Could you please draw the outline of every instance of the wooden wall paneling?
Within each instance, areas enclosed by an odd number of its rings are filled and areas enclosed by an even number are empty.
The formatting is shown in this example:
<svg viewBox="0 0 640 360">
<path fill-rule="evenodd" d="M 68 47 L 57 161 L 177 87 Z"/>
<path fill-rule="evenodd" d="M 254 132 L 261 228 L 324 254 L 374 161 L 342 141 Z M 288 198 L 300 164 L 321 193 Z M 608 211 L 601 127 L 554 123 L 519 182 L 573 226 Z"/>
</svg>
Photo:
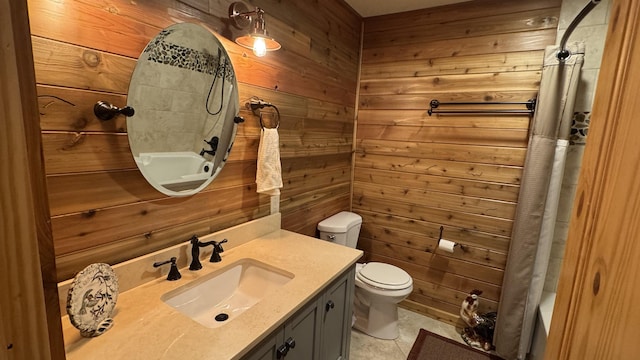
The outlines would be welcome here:
<svg viewBox="0 0 640 360">
<path fill-rule="evenodd" d="M 335 103 L 340 103 L 344 101 L 351 104 L 355 103 L 355 96 L 352 89 L 351 93 L 340 81 L 331 81 L 339 78 L 331 77 L 332 71 L 321 73 L 311 70 L 318 65 L 296 55 L 279 54 L 276 56 L 293 58 L 291 62 L 297 65 L 289 67 L 280 64 L 276 67 L 266 64 L 256 66 L 254 57 L 240 61 L 236 61 L 238 56 L 232 58 L 238 81 L 251 83 L 262 87 L 324 100 Z M 237 45 L 232 45 L 226 49 L 232 55 L 237 55 L 233 49 L 238 47 L 237 51 L 244 51 Z"/>
<path fill-rule="evenodd" d="M 49 190 L 49 199 L 51 215 L 55 216 L 86 211 L 88 209 L 97 209 L 135 202 L 163 198 L 162 194 L 153 188 L 137 169 L 109 171 L 105 172 L 89 172 L 47 176 L 47 186 Z M 76 200 L 82 196 L 85 200 L 81 203 Z"/>
<path fill-rule="evenodd" d="M 318 3 L 310 4 L 304 0 L 294 0 L 284 3 L 277 0 L 254 0 L 253 3 L 266 9 L 271 9 L 272 16 L 277 17 L 287 24 L 294 24 L 304 30 L 308 28 L 308 32 L 313 33 L 313 37 L 328 42 L 330 41 L 336 44 L 340 44 L 345 50 L 357 55 L 357 50 L 349 46 L 360 41 L 360 36 L 359 32 L 361 17 L 344 2 L 328 3 Z M 300 17 L 304 17 L 308 21 L 304 22 L 299 21 Z"/>
<path fill-rule="evenodd" d="M 34 37 L 34 58 L 38 83 L 123 94 L 127 93 L 131 75 L 137 60 L 43 38 Z M 274 67 L 268 64 L 256 64 L 255 57 L 245 60 L 241 48 L 233 43 L 221 39 L 232 59 L 238 80 L 264 87 L 315 98 L 335 103 L 340 103 L 346 100 L 346 104 L 354 104 L 356 95 L 348 94 L 347 88 L 355 86 L 355 82 L 341 84 L 330 70 L 323 72 L 308 70 L 317 66 L 312 62 L 301 66 L 305 60 L 295 55 L 290 61 L 299 65 L 291 68 L 280 66 Z"/>
<path fill-rule="evenodd" d="M 283 2 L 275 0 L 254 0 L 254 4 L 269 10 L 270 14 L 285 23 L 291 24 L 295 31 L 300 31 L 308 35 L 311 39 L 311 59 L 327 67 L 341 69 L 355 79 L 358 69 L 358 55 L 361 18 L 343 2 L 324 3 L 312 3 L 302 0 L 298 0 Z"/>
<path fill-rule="evenodd" d="M 393 170 L 411 173 L 446 176 L 455 178 L 493 182 L 500 182 L 510 184 L 518 184 L 522 173 L 522 168 L 514 166 L 502 166 L 432 159 L 399 158 L 391 156 L 364 154 L 356 157 L 356 167 L 377 169 L 382 170 Z"/>
<path fill-rule="evenodd" d="M 531 90 L 535 91 L 539 88 L 541 71 L 521 71 L 517 72 L 489 73 L 454 75 L 443 75 L 386 79 L 380 78 L 373 80 L 362 80 L 360 84 L 360 95 L 378 95 L 393 94 L 400 95 L 419 94 L 431 92 L 472 91 L 499 91 L 522 90 Z"/>
<path fill-rule="evenodd" d="M 284 51 L 291 52 L 300 55 L 305 58 L 311 58 L 311 45 L 312 41 L 309 35 L 296 30 L 287 24 L 274 17 L 269 13 L 265 13 L 265 19 L 268 30 L 268 34 L 282 44 L 282 43 L 286 44 Z"/>
<path fill-rule="evenodd" d="M 467 38 L 440 40 L 435 40 L 424 43 L 420 50 L 416 50 L 413 44 L 396 47 L 380 47 L 363 49 L 363 64 L 421 59 L 426 60 L 439 57 L 473 55 L 491 53 L 504 53 L 524 51 L 541 50 L 555 41 L 556 29 L 546 29 L 527 32 L 510 33 L 480 36 L 476 38 Z"/>
<path fill-rule="evenodd" d="M 126 105 L 126 96 L 118 94 L 83 90 L 53 86 L 39 85 L 37 89 L 40 115 L 40 125 L 43 131 L 61 131 L 106 132 L 111 133 L 126 132 L 126 121 L 124 116 L 119 116 L 109 121 L 101 121 L 93 114 L 93 108 L 85 105 L 95 103 L 101 100 L 120 106 Z"/>
<path fill-rule="evenodd" d="M 526 153 L 526 148 L 519 148 L 499 146 L 480 146 L 467 143 L 465 144 L 426 142 L 412 142 L 412 143 L 389 140 L 365 139 L 358 141 L 358 147 L 362 153 L 367 154 L 390 155 L 402 155 L 403 157 L 436 159 L 454 161 L 472 162 L 488 164 L 522 166 Z M 440 137 L 433 140 L 439 141 Z"/>
<path fill-rule="evenodd" d="M 285 177 L 284 182 L 286 183 L 287 195 L 292 196 L 307 192 L 312 192 L 319 187 L 337 184 L 349 184 L 351 170 L 349 166 L 337 171 L 309 171 L 306 168 L 304 172 L 295 176 L 291 174 Z"/>
<path fill-rule="evenodd" d="M 58 281 L 66 280 L 72 277 L 89 263 L 98 262 L 117 263 L 187 241 L 194 234 L 201 236 L 258 218 L 269 215 L 270 205 L 268 199 L 256 208 L 236 210 L 223 212 L 214 218 L 204 219 L 191 223 L 183 223 L 172 227 L 156 230 L 150 233 L 140 234 L 131 237 L 109 242 L 104 244 L 58 256 L 56 260 L 58 268 Z M 186 253 L 178 259 L 181 268 L 187 265 L 188 257 Z"/>
<path fill-rule="evenodd" d="M 403 229 L 399 229 L 382 226 L 373 223 L 367 225 L 362 234 L 363 237 L 383 242 L 433 254 L 435 252 L 444 256 L 482 265 L 486 265 L 504 269 L 506 262 L 506 251 L 499 252 L 490 250 L 486 246 L 480 247 L 460 243 L 461 247 L 455 249 L 454 253 L 447 253 L 437 249 L 438 237 L 433 238 L 429 237 L 424 234 L 407 231 Z M 445 239 L 454 240 L 449 236 L 451 228 L 447 228 L 444 234 Z"/>
<path fill-rule="evenodd" d="M 515 212 L 515 203 L 466 196 L 458 194 L 450 194 L 431 191 L 420 189 L 413 189 L 388 185 L 358 183 L 356 187 L 360 196 L 374 198 L 384 201 L 385 199 L 398 201 L 408 204 L 423 205 L 448 211 L 455 211 L 507 219 L 513 219 Z"/>
<path fill-rule="evenodd" d="M 450 314 L 453 314 L 459 311 L 460 306 L 458 305 L 449 303 L 433 297 L 426 295 L 430 293 L 419 287 L 413 292 L 409 295 L 407 299 L 419 302 L 424 306 L 433 308 L 437 308 L 445 311 Z M 420 290 L 424 290 L 421 293 Z"/>
<path fill-rule="evenodd" d="M 282 190 L 280 206 L 283 214 L 306 208 L 314 204 L 322 202 L 328 202 L 335 198 L 338 198 L 346 194 L 348 195 L 350 187 L 348 183 L 342 183 L 344 184 L 323 185 L 322 188 L 312 192 L 304 192 L 299 194 L 289 195 L 286 189 Z"/>
<path fill-rule="evenodd" d="M 136 63 L 134 59 L 113 55 L 95 50 L 37 37 L 32 37 L 36 81 L 40 84 L 55 85 L 123 94 L 127 94 L 130 78 Z"/>
<path fill-rule="evenodd" d="M 521 2 L 511 2 L 500 0 L 474 0 L 476 1 L 455 4 L 441 7 L 423 9 L 406 13 L 401 13 L 378 17 L 365 22 L 366 28 L 366 33 L 397 29 L 406 26 L 406 24 L 422 24 L 443 23 L 456 21 L 465 24 L 464 20 L 475 20 L 481 18 L 498 15 L 502 15 L 541 9 L 552 9 L 552 14 L 558 14 L 562 0 L 541 0 Z"/>
<path fill-rule="evenodd" d="M 423 296 L 430 297 L 430 294 L 438 294 L 438 300 L 459 308 L 462 303 L 468 295 L 468 292 L 458 291 L 458 290 L 445 287 L 429 282 L 417 279 L 414 282 L 414 287 L 417 288 L 416 294 Z M 484 297 L 483 297 L 480 303 L 480 307 L 479 311 L 483 313 L 491 311 L 497 311 L 497 301 Z"/>
<path fill-rule="evenodd" d="M 354 209 L 375 212 L 386 215 L 394 215 L 431 222 L 445 226 L 448 225 L 492 234 L 502 236 L 510 236 L 512 228 L 513 221 L 508 219 L 503 219 L 468 213 L 463 213 L 430 207 L 422 205 L 409 204 L 397 201 L 392 201 L 380 199 L 373 196 L 364 196 L 357 187 L 354 186 L 353 198 Z"/>
<path fill-rule="evenodd" d="M 58 281 L 70 277 L 85 264 L 96 261 L 117 262 L 183 241 L 190 232 L 205 233 L 268 214 L 268 196 L 255 194 L 255 164 L 259 139 L 258 116 L 243 108 L 240 114 L 248 120 L 241 125 L 228 162 L 220 177 L 201 193 L 188 199 L 169 199 L 151 189 L 136 171 L 129 149 L 124 118 L 103 124 L 92 116 L 92 106 L 98 99 L 120 104 L 125 103 L 129 79 L 140 51 L 159 30 L 176 22 L 187 21 L 199 23 L 230 38 L 239 31 L 228 27 L 227 13 L 230 2 L 147 0 L 132 2 L 115 0 L 107 4 L 85 0 L 63 3 L 47 0 L 29 0 L 35 62 L 43 130 L 45 162 L 53 216 L 54 238 L 59 264 Z M 350 167 L 356 83 L 359 31 L 353 35 L 349 29 L 359 29 L 361 20 L 341 1 L 324 2 L 319 11 L 307 9 L 309 4 L 298 4 L 292 7 L 274 3 L 261 4 L 267 13 L 268 26 L 284 48 L 260 59 L 226 38 L 218 36 L 230 55 L 238 76 L 241 107 L 254 95 L 278 106 L 282 114 L 281 127 L 283 174 L 287 183 L 282 193 L 290 196 L 283 203 L 283 222 L 306 233 L 322 218 L 329 216 L 326 210 L 347 210 L 349 193 L 345 188 Z M 333 181 L 334 185 L 327 188 L 314 179 Z M 286 16 L 277 15 L 279 9 L 286 9 Z"/>
<path fill-rule="evenodd" d="M 539 87 L 543 48 L 554 43 L 560 5 L 560 0 L 542 0 L 523 3 L 495 0 L 479 0 L 471 2 L 365 19 L 364 44 L 358 103 L 358 119 L 353 189 L 353 210 L 363 215 L 361 246 L 367 259 L 390 262 L 410 272 L 417 286 L 404 304 L 410 308 L 454 324 L 458 321 L 460 303 L 469 291 L 475 288 L 485 291 L 484 297 L 491 298 L 490 309 L 496 309 L 509 244 L 522 171 L 527 149 L 530 115 L 461 115 L 427 114 L 430 101 L 455 102 L 525 101 L 536 97 Z M 445 227 L 445 238 L 463 245 L 450 255 L 435 250 L 441 225 Z M 507 107 L 492 105 L 465 109 L 503 109 Z M 441 286 L 449 289 L 445 296 L 437 291 Z M 444 276 L 424 276 L 433 271 Z M 475 283 L 461 282 L 474 276 Z"/>
<path fill-rule="evenodd" d="M 303 157 L 297 158 L 288 158 L 282 159 L 282 167 L 283 175 L 286 179 L 289 175 L 296 176 L 302 174 L 307 174 L 307 176 L 311 176 L 310 171 L 327 171 L 336 170 L 340 171 L 344 168 L 350 166 L 350 162 L 351 154 L 337 153 L 339 154 L 333 154 L 313 157 L 311 161 L 307 158 Z"/>
<path fill-rule="evenodd" d="M 47 185 L 50 192 L 49 200 L 52 216 L 82 212 L 88 209 L 99 209 L 137 202 L 165 198 L 162 194 L 149 185 L 140 172 L 136 169 L 102 172 L 85 172 L 77 174 L 63 175 L 52 175 L 47 177 Z M 246 179 L 255 179 L 256 166 L 254 161 L 232 161 L 227 163 L 220 174 L 204 191 L 213 191 L 219 188 L 226 188 L 243 185 Z M 86 199 L 81 203 L 77 203 L 77 196 Z"/>
<path fill-rule="evenodd" d="M 294 129 L 302 131 L 311 129 L 327 131 L 334 122 L 342 124 L 341 131 L 347 133 L 353 132 L 354 103 L 335 103 L 323 99 L 311 98 L 298 94 L 287 93 L 283 91 L 259 87 L 252 84 L 240 83 L 239 88 L 239 98 L 243 114 L 248 115 L 247 122 L 240 126 L 239 131 L 248 128 L 257 131 L 252 134 L 259 137 L 259 112 L 254 113 L 245 108 L 251 97 L 256 97 L 278 106 L 282 120 L 281 130 Z M 273 109 L 263 108 L 264 114 L 274 114 Z"/>
<path fill-rule="evenodd" d="M 454 313 L 456 307 L 459 309 L 462 302 L 469 294 L 464 292 L 442 286 L 432 283 L 420 280 L 414 280 L 413 285 L 416 290 L 414 294 L 424 297 L 429 297 L 429 294 L 437 293 L 440 297 L 436 300 L 446 303 L 453 307 Z M 497 302 L 486 298 L 483 298 L 481 302 L 481 308 L 478 310 L 483 313 L 497 310 Z"/>
<path fill-rule="evenodd" d="M 226 188 L 203 192 L 188 198 L 164 198 L 147 202 L 138 202 L 120 206 L 100 209 L 89 209 L 80 213 L 58 216 L 52 218 L 53 233 L 56 240 L 55 245 L 57 255 L 75 251 L 109 242 L 114 239 L 130 237 L 136 234 L 148 234 L 159 228 L 164 228 L 215 216 L 244 207 L 258 206 L 259 202 L 258 195 L 255 191 L 255 184 L 245 184 L 235 188 Z M 226 201 L 219 201 L 222 197 Z"/>
<path fill-rule="evenodd" d="M 107 4 L 89 0 L 79 0 L 74 2 L 73 6 L 61 6 L 58 2 L 50 0 L 29 0 L 29 11 L 31 30 L 34 35 L 75 44 L 94 49 L 134 58 L 138 57 L 150 39 L 154 37 L 161 29 L 180 22 L 192 22 L 199 23 L 216 32 L 222 33 L 229 27 L 225 8 L 224 20 L 177 0 L 145 0 L 137 1 L 113 0 Z M 83 29 L 83 31 L 71 31 L 74 29 Z"/>
<path fill-rule="evenodd" d="M 439 22 L 420 23 L 416 24 L 406 23 L 404 27 L 395 29 L 376 32 L 368 31 L 364 39 L 364 47 L 371 48 L 385 46 L 395 46 L 435 40 L 508 33 L 556 28 L 558 23 L 558 17 L 550 16 L 548 8 L 508 14 L 501 14 L 471 19 L 466 19 L 462 22 L 443 19 Z"/>
<path fill-rule="evenodd" d="M 359 168 L 353 180 L 357 182 L 382 185 L 391 183 L 397 186 L 412 189 L 423 189 L 429 191 L 434 191 L 455 194 L 461 194 L 469 196 L 513 202 L 517 201 L 520 186 L 509 184 L 469 180 L 433 175 L 412 174 L 399 172 L 390 170 L 382 170 L 370 168 Z"/>
<path fill-rule="evenodd" d="M 468 116 L 451 114 L 445 115 L 434 114 L 429 116 L 427 112 L 428 105 L 423 103 L 421 109 L 408 109 L 404 110 L 388 109 L 360 109 L 358 113 L 358 122 L 360 125 L 413 126 L 422 127 L 426 126 L 431 127 L 452 127 L 475 128 L 518 129 L 523 130 L 528 129 L 530 119 L 528 116 L 516 115 L 511 116 L 507 115 L 503 115 L 487 114 L 483 116 L 476 116 L 472 117 Z"/>
<path fill-rule="evenodd" d="M 524 130 L 487 128 L 437 127 L 405 127 L 370 125 L 359 125 L 358 129 L 357 140 L 368 138 L 374 139 L 413 142 L 438 142 L 483 145 L 517 147 L 525 148 L 528 140 L 528 131 Z"/>
<path fill-rule="evenodd" d="M 64 41 L 90 48 L 134 58 L 138 57 L 150 39 L 156 35 L 161 28 L 143 23 L 133 18 L 122 16 L 117 12 L 112 12 L 107 8 L 102 8 L 89 3 L 77 2 L 72 6 L 62 6 L 54 1 L 44 0 L 30 0 L 29 6 L 32 34 L 53 39 Z M 68 29 L 82 29 L 85 31 L 68 31 Z"/>
<path fill-rule="evenodd" d="M 385 233 L 387 232 L 391 233 L 399 231 L 405 234 L 411 234 L 418 237 L 425 236 L 433 240 L 432 244 L 427 244 L 423 250 L 433 252 L 440 234 L 441 223 L 431 222 L 430 219 L 424 220 L 360 210 L 362 216 L 364 225 L 362 230 L 363 234 L 372 234 L 368 237 L 375 239 L 384 240 L 386 237 L 381 234 L 376 236 L 373 229 L 376 228 L 383 228 Z M 443 230 L 443 237 L 450 240 L 466 246 L 476 247 L 503 254 L 507 252 L 510 240 L 509 237 L 471 230 L 454 226 L 445 226 Z M 415 241 L 408 235 L 403 240 L 405 246 L 416 247 Z"/>
<path fill-rule="evenodd" d="M 355 87 L 357 82 L 339 67 L 322 67 L 312 60 L 291 52 L 281 51 L 270 53 L 271 57 L 256 58 L 252 53 L 230 41 L 220 39 L 230 55 L 235 68 L 247 70 L 243 71 L 236 70 L 239 81 L 261 86 L 267 89 L 278 90 L 304 96 L 304 91 L 300 93 L 285 89 L 304 89 L 301 84 L 311 87 L 307 91 L 323 92 L 315 89 L 340 89 L 340 93 L 344 93 L 342 89 Z M 317 99 L 322 99 L 326 96 L 336 96 L 327 92 Z M 338 105 L 343 103 L 352 106 L 353 102 L 338 101 Z M 274 80 L 274 71 L 282 77 Z M 349 95 L 351 99 L 354 95 Z"/>
<path fill-rule="evenodd" d="M 412 311 L 416 312 L 440 321 L 462 329 L 464 325 L 459 315 L 454 315 L 448 312 L 440 310 L 436 308 L 425 306 L 424 304 L 414 301 L 410 299 L 405 299 L 401 304 L 401 306 Z"/>
<path fill-rule="evenodd" d="M 324 144 L 315 142 L 311 143 L 305 142 L 298 142 L 293 148 L 285 143 L 281 152 L 281 157 L 288 157 L 311 156 L 322 155 L 336 153 L 347 152 L 351 150 L 351 144 L 344 143 L 336 144 Z"/>
<path fill-rule="evenodd" d="M 347 191 L 331 199 L 322 199 L 322 201 L 315 201 L 303 204 L 300 206 L 291 206 L 281 208 L 282 216 L 282 227 L 288 230 L 314 237 L 318 236 L 317 228 L 317 224 L 321 221 L 341 211 L 348 210 L 350 199 L 350 195 L 347 188 Z"/>
<path fill-rule="evenodd" d="M 269 88 L 260 87 L 252 84 L 239 83 L 239 96 L 241 107 L 248 111 L 246 113 L 251 115 L 254 121 L 249 122 L 243 125 L 259 130 L 258 113 L 254 114 L 248 109 L 247 105 L 250 99 L 255 97 L 271 103 L 277 106 L 281 113 L 282 117 L 303 118 L 307 116 L 309 99 L 303 96 L 279 91 Z M 263 110 L 268 113 L 273 111 L 266 108 Z M 283 122 L 284 127 L 287 122 Z"/>
<path fill-rule="evenodd" d="M 73 173 L 87 171 L 99 171 L 123 169 L 133 169 L 137 168 L 130 150 L 127 135 L 121 133 L 115 134 L 101 133 L 67 132 L 43 132 L 43 149 L 47 174 L 56 174 Z"/>
<path fill-rule="evenodd" d="M 400 62 L 368 64 L 362 71 L 361 76 L 363 80 L 382 78 L 386 79 L 393 78 L 413 77 L 436 76 L 442 74 L 473 74 L 497 72 L 501 73 L 515 71 L 539 71 L 542 67 L 540 60 L 545 53 L 540 50 L 504 53 L 495 53 L 475 55 L 438 58 L 432 58 L 427 61 L 421 60 L 407 60 Z"/>
</svg>

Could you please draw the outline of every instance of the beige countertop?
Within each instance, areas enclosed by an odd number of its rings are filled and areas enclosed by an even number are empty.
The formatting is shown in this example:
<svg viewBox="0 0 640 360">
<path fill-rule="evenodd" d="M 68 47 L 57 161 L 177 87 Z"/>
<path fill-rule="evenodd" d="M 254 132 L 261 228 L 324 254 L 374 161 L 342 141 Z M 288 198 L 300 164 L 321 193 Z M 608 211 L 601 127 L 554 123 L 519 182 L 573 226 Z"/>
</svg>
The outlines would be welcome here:
<svg viewBox="0 0 640 360">
<path fill-rule="evenodd" d="M 362 255 L 361 251 L 334 244 L 284 230 L 275 230 L 222 253 L 222 263 L 212 263 L 202 260 L 203 270 L 191 271 L 186 268 L 181 268 L 182 279 L 170 282 L 163 278 L 148 282 L 121 293 L 118 298 L 114 316 L 114 326 L 101 336 L 94 338 L 83 338 L 71 324 L 67 316 L 63 317 L 63 327 L 67 359 L 74 360 L 105 359 L 239 359 L 281 325 L 286 320 L 342 273 L 351 267 Z M 295 277 L 276 291 L 228 323 L 218 328 L 207 328 L 175 310 L 160 300 L 163 294 L 243 258 L 251 258 L 292 273 Z"/>
</svg>

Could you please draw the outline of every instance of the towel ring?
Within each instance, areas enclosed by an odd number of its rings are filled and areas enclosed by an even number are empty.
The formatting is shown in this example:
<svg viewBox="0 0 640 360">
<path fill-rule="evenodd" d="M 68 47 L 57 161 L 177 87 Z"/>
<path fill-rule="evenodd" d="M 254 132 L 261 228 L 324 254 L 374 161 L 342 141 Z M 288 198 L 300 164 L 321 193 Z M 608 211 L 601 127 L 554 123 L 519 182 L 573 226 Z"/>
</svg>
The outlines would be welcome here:
<svg viewBox="0 0 640 360">
<path fill-rule="evenodd" d="M 275 105 L 269 104 L 267 105 L 263 105 L 266 107 L 271 107 L 275 109 L 276 111 L 277 116 L 276 117 L 276 126 L 273 128 L 277 129 L 279 128 L 280 122 L 280 114 L 278 109 Z M 262 129 L 266 129 L 265 128 L 263 120 L 263 115 L 261 110 L 260 112 L 259 121 Z"/>
</svg>

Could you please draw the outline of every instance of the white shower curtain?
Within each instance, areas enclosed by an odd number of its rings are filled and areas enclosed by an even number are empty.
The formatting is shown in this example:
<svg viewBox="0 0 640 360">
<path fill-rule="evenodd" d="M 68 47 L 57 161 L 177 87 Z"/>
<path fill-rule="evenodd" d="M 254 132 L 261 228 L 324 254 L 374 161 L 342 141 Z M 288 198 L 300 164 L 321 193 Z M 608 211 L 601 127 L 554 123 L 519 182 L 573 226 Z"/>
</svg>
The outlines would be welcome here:
<svg viewBox="0 0 640 360">
<path fill-rule="evenodd" d="M 527 155 L 521 185 L 503 283 L 494 338 L 497 353 L 507 360 L 524 359 L 529 350 L 538 307 L 541 296 L 549 260 L 559 199 L 575 97 L 584 56 L 584 43 L 576 43 L 569 46 L 572 55 L 562 63 L 557 58 L 559 47 L 555 46 L 546 48 L 542 77 L 536 110 L 532 124 Z"/>
</svg>

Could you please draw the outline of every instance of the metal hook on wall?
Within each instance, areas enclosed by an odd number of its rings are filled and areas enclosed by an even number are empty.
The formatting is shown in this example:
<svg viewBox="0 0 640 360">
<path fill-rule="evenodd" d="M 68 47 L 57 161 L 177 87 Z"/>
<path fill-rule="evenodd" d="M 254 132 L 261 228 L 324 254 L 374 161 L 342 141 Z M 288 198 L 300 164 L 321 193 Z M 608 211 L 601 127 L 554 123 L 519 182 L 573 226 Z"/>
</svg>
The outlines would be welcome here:
<svg viewBox="0 0 640 360">
<path fill-rule="evenodd" d="M 94 106 L 94 115 L 101 120 L 105 121 L 110 120 L 119 114 L 129 117 L 133 116 L 135 112 L 133 108 L 129 106 L 126 106 L 122 108 L 117 107 L 108 102 L 104 101 L 98 101 Z"/>
</svg>

